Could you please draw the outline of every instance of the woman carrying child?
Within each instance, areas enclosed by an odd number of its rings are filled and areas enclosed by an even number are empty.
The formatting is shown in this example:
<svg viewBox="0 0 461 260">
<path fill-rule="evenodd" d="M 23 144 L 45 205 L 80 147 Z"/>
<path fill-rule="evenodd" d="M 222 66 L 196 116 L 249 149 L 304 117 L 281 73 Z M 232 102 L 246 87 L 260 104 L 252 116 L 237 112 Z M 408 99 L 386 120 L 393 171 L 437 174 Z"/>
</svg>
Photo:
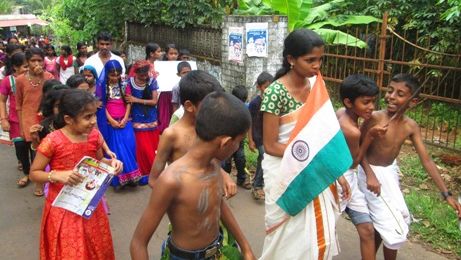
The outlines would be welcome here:
<svg viewBox="0 0 461 260">
<path fill-rule="evenodd" d="M 150 63 L 145 60 L 138 60 L 133 65 L 129 74 L 128 85 L 131 90 L 131 95 L 126 96 L 127 101 L 132 104 L 132 109 L 131 113 L 134 131 L 136 138 L 136 157 L 142 177 L 139 181 L 140 186 L 148 184 L 148 179 L 158 145 L 159 139 L 159 132 L 157 129 L 157 109 L 156 107 L 158 99 L 157 88 L 158 90 L 157 81 L 153 78 L 149 76 Z"/>
<path fill-rule="evenodd" d="M 83 177 L 73 170 L 75 166 L 84 156 L 89 156 L 111 165 L 116 169 L 116 173 L 120 172 L 122 165 L 119 160 L 108 160 L 103 157 L 102 145 L 104 140 L 98 130 L 94 128 L 96 120 L 97 101 L 92 95 L 81 90 L 66 90 L 59 104 L 59 114 L 55 126 L 58 130 L 48 134 L 38 147 L 38 151 L 31 170 L 31 180 L 41 184 L 49 182 L 49 192 L 46 198 L 42 217 L 40 243 L 40 259 L 114 259 L 114 251 L 108 218 L 101 204 L 98 205 L 91 218 L 87 219 L 62 208 L 52 206 L 52 203 L 64 185 L 75 185 L 83 181 Z M 51 167 L 51 171 L 46 173 L 45 169 L 48 163 Z"/>
<path fill-rule="evenodd" d="M 124 164 L 123 172 L 120 175 L 113 178 L 111 185 L 115 187 L 119 187 L 128 184 L 136 184 L 141 177 L 141 173 L 136 162 L 136 144 L 134 132 L 130 119 L 131 105 L 126 98 L 131 95 L 131 87 L 121 80 L 122 70 L 121 64 L 115 60 L 110 60 L 105 65 L 98 82 L 96 91 L 96 95 L 102 102 L 101 107 L 98 111 L 97 125 L 109 147 Z"/>
</svg>

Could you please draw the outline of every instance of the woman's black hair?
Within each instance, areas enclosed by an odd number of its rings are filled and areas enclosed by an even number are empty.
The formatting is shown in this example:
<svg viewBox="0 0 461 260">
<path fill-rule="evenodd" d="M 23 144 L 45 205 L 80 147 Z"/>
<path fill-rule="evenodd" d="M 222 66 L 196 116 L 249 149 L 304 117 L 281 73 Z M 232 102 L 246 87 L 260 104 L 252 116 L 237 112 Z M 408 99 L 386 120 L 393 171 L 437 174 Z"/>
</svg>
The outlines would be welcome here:
<svg viewBox="0 0 461 260">
<path fill-rule="evenodd" d="M 60 89 L 65 88 L 63 87 L 64 85 L 66 89 L 67 88 L 69 88 L 66 85 L 62 84 L 59 80 L 55 79 L 49 79 L 44 82 L 42 90 L 42 94 L 43 96 L 47 94 L 46 93 L 53 89 Z"/>
<path fill-rule="evenodd" d="M 70 46 L 66 45 L 62 45 L 64 46 L 61 46 L 61 50 L 64 50 L 67 54 L 68 55 L 72 55 L 72 48 L 71 50 Z"/>
<path fill-rule="evenodd" d="M 20 53 L 16 53 L 8 59 L 7 65 L 5 68 L 5 75 L 10 75 L 14 73 L 15 72 L 14 67 L 19 67 L 23 65 L 26 61 L 25 54 L 22 52 L 18 52 Z"/>
<path fill-rule="evenodd" d="M 46 50 L 52 49 L 51 50 L 53 51 L 53 55 L 56 56 L 56 52 L 55 51 L 54 46 L 50 45 L 52 44 L 49 44 L 45 45 L 43 49 Z"/>
<path fill-rule="evenodd" d="M 68 86 L 72 89 L 74 89 L 78 88 L 79 85 L 83 83 L 86 83 L 86 79 L 83 75 L 79 74 L 75 74 L 73 75 L 67 79 L 66 84 Z"/>
<path fill-rule="evenodd" d="M 77 45 L 77 51 L 76 58 L 79 58 L 84 56 L 88 57 L 88 52 L 86 53 L 81 53 L 80 50 L 83 46 L 88 46 L 83 42 L 78 42 Z"/>
<path fill-rule="evenodd" d="M 12 44 L 7 44 L 5 51 L 7 55 L 6 58 L 5 66 L 5 70 L 3 71 L 3 75 L 6 76 L 8 76 L 12 74 L 13 72 L 13 66 L 11 62 L 12 54 L 13 53 L 17 50 L 19 49 L 23 50 L 22 49 L 20 45 Z"/>
<path fill-rule="evenodd" d="M 53 116 L 53 109 L 56 102 L 59 101 L 63 94 L 63 93 L 68 90 L 62 89 L 53 89 L 49 91 L 48 91 L 44 97 L 42 98 L 40 106 L 40 112 L 42 112 L 43 117 L 46 118 L 52 116 Z"/>
<path fill-rule="evenodd" d="M 178 50 L 178 55 L 179 53 L 178 47 L 175 44 L 171 43 L 166 45 L 165 54 L 163 60 L 166 61 L 168 60 L 167 55 L 170 49 L 174 49 Z"/>
<path fill-rule="evenodd" d="M 17 50 L 20 49 L 22 50 L 22 47 L 20 45 L 14 44 L 7 44 L 5 50 L 6 54 L 9 56 L 11 56 L 12 53 Z"/>
<path fill-rule="evenodd" d="M 25 52 L 26 60 L 28 61 L 33 57 L 31 56 L 37 55 L 41 56 L 42 59 L 44 59 L 44 55 L 45 57 L 43 50 L 40 48 L 33 47 L 28 49 Z"/>
<path fill-rule="evenodd" d="M 75 118 L 84 111 L 89 104 L 94 104 L 98 101 L 93 95 L 86 91 L 78 89 L 69 89 L 64 92 L 60 100 L 59 109 L 59 113 L 57 119 L 54 126 L 58 129 L 64 127 L 66 124 L 64 118 L 65 115 L 72 117 L 70 118 Z"/>
<path fill-rule="evenodd" d="M 291 66 L 288 61 L 288 57 L 289 55 L 295 58 L 308 54 L 316 47 L 324 46 L 324 42 L 317 33 L 311 30 L 307 29 L 299 29 L 292 32 L 288 35 L 284 41 L 283 60 L 282 68 L 278 70 L 275 76 L 274 81 L 285 75 L 289 71 Z"/>
<path fill-rule="evenodd" d="M 83 46 L 85 46 L 87 45 L 83 42 L 78 42 L 77 44 L 77 48 L 78 52 Z"/>
</svg>

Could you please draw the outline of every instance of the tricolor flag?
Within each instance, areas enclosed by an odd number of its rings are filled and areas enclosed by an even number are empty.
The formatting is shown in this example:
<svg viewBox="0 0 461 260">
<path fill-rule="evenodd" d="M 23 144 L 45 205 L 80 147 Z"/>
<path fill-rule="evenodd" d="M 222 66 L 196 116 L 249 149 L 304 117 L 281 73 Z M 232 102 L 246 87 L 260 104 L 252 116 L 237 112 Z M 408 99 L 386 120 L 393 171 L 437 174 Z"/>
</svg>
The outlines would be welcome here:
<svg viewBox="0 0 461 260">
<path fill-rule="evenodd" d="M 299 108 L 298 119 L 291 135 L 281 163 L 281 172 L 284 174 L 280 184 L 282 191 L 277 200 L 277 204 L 289 215 L 294 216 L 302 210 L 315 198 L 347 170 L 349 169 L 353 162 L 350 152 L 336 116 L 324 82 L 322 77 L 319 73 L 305 104 Z"/>
</svg>

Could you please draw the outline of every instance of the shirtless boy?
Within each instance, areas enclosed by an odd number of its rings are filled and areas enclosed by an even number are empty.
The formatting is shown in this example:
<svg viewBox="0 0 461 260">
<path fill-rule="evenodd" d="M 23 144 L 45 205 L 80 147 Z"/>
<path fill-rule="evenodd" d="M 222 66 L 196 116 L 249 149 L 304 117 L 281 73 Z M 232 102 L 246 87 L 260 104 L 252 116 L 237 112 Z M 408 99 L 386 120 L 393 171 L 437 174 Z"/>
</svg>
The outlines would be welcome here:
<svg viewBox="0 0 461 260">
<path fill-rule="evenodd" d="M 374 104 L 379 90 L 375 82 L 363 75 L 357 74 L 346 77 L 340 86 L 340 97 L 345 107 L 338 110 L 336 114 L 342 130 L 345 136 L 350 151 L 353 158 L 353 165 L 344 175 L 349 184 L 351 191 L 351 196 L 350 200 L 341 200 L 341 211 L 346 211 L 357 230 L 360 238 L 361 255 L 363 260 L 375 260 L 374 231 L 370 215 L 364 195 L 359 189 L 357 185 L 357 176 L 356 167 L 362 159 L 373 137 L 371 134 L 377 135 L 385 133 L 385 128 L 374 127 L 368 134 L 362 143 L 360 142 L 361 134 L 359 127 L 359 118 L 366 120 L 370 119 L 374 108 Z"/>
<path fill-rule="evenodd" d="M 180 99 L 184 109 L 184 116 L 173 125 L 165 129 L 160 139 L 155 160 L 152 167 L 149 179 L 149 185 L 152 187 L 162 171 L 165 169 L 166 163 L 172 163 L 184 155 L 192 145 L 196 137 L 195 126 L 196 115 L 200 104 L 203 98 L 208 94 L 214 91 L 222 91 L 222 88 L 217 80 L 209 74 L 200 70 L 196 70 L 190 72 L 180 80 Z M 237 190 L 236 185 L 226 172 L 222 171 L 225 187 L 225 193 L 226 197 L 230 197 L 236 194 Z"/>
<path fill-rule="evenodd" d="M 223 199 L 223 180 L 220 171 L 220 161 L 224 160 L 236 151 L 249 128 L 251 120 L 249 112 L 243 103 L 231 95 L 223 92 L 214 92 L 204 99 L 198 112 L 196 122 L 196 137 L 186 154 L 168 166 L 155 183 L 152 192 L 150 201 L 135 231 L 130 248 L 132 259 L 148 259 L 147 245 L 163 216 L 166 212 L 172 224 L 172 231 L 166 245 L 169 250 L 170 258 L 179 257 L 186 259 L 218 259 L 220 252 L 220 243 L 222 236 L 219 231 L 219 219 L 235 237 L 245 259 L 255 259 L 248 242 L 244 236 L 230 210 Z"/>
<path fill-rule="evenodd" d="M 407 138 L 411 140 L 423 166 L 434 181 L 447 203 L 456 211 L 459 218 L 461 218 L 461 206 L 453 197 L 445 185 L 434 163 L 426 151 L 418 124 L 413 120 L 402 114 L 406 109 L 416 104 L 419 85 L 417 79 L 408 74 L 398 74 L 393 77 L 388 87 L 385 97 L 387 108 L 373 113 L 372 118 L 364 123 L 362 131 L 362 137 L 375 125 L 387 126 L 387 132 L 381 137 L 375 138 L 371 143 L 359 168 L 359 187 L 365 195 L 375 229 L 376 251 L 383 240 L 384 243 L 383 251 L 385 260 L 396 259 L 398 250 L 406 240 L 410 219 L 410 215 L 399 187 L 398 167 L 395 162 L 402 145 Z"/>
</svg>

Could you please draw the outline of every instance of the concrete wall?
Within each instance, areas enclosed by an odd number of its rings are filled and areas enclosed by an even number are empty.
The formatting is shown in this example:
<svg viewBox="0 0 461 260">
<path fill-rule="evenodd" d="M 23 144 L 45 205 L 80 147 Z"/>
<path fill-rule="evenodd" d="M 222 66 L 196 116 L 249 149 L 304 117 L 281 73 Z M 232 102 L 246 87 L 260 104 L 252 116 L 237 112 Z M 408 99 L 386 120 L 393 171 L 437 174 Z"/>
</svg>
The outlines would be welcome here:
<svg viewBox="0 0 461 260">
<path fill-rule="evenodd" d="M 204 70 L 215 76 L 227 91 L 238 85 L 242 85 L 246 86 L 249 92 L 249 97 L 253 96 L 256 90 L 254 85 L 257 77 L 261 72 L 266 71 L 274 75 L 277 70 L 281 67 L 282 63 L 283 42 L 288 32 L 288 22 L 287 17 L 281 16 L 226 16 L 223 22 L 221 38 L 221 63 L 215 62 L 211 63 L 207 61 L 206 57 L 198 57 L 196 61 L 198 69 Z M 248 57 L 246 54 L 246 47 L 243 43 L 243 60 L 239 63 L 228 60 L 228 27 L 245 27 L 245 23 L 264 23 L 268 22 L 268 57 Z M 144 44 L 128 42 L 127 49 L 128 60 L 130 63 L 135 60 L 145 58 L 144 48 Z M 245 32 L 242 43 L 246 42 Z"/>
<path fill-rule="evenodd" d="M 237 85 L 243 85 L 247 87 L 250 93 L 249 97 L 253 96 L 256 90 L 254 85 L 257 77 L 261 72 L 266 71 L 274 75 L 277 70 L 282 66 L 283 41 L 288 33 L 288 22 L 287 17 L 283 16 L 227 16 L 224 20 L 222 28 L 222 84 L 227 90 Z M 246 54 L 246 45 L 243 44 L 243 59 L 241 64 L 233 61 L 228 61 L 228 27 L 245 27 L 245 23 L 263 23 L 268 22 L 268 57 L 248 57 Z M 246 36 L 244 31 L 243 43 L 246 42 Z"/>
</svg>

